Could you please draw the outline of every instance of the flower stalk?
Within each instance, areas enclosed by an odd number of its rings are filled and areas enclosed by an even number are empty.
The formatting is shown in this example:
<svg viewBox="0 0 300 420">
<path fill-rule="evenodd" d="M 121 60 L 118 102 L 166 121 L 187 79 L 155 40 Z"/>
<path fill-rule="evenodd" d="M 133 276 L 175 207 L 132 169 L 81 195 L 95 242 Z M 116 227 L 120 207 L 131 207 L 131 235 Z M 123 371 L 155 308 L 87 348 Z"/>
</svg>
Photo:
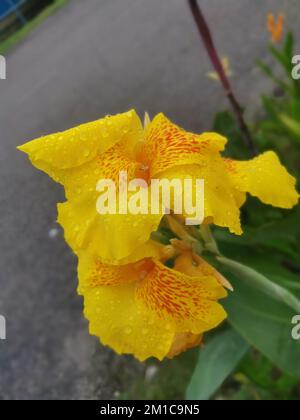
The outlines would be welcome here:
<svg viewBox="0 0 300 420">
<path fill-rule="evenodd" d="M 198 0 L 188 0 L 191 11 L 209 57 L 219 77 L 227 97 L 230 102 L 237 119 L 245 144 L 253 156 L 257 156 L 257 150 L 243 114 L 243 110 L 234 93 L 218 53 L 207 22 L 197 1 Z"/>
</svg>

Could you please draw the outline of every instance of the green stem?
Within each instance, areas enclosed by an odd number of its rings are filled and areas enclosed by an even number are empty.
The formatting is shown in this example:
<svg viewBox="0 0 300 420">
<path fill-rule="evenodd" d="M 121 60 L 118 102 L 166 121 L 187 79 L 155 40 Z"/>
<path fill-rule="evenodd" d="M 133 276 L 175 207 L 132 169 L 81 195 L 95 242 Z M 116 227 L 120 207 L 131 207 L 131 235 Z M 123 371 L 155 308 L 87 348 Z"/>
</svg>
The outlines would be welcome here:
<svg viewBox="0 0 300 420">
<path fill-rule="evenodd" d="M 204 225 L 204 224 L 200 226 L 200 233 L 204 241 L 205 245 L 205 249 L 212 253 L 216 255 L 221 256 L 217 243 L 212 233 L 209 225 Z"/>
<path fill-rule="evenodd" d="M 300 301 L 290 292 L 286 289 L 275 283 L 271 281 L 263 275 L 251 268 L 242 264 L 227 258 L 220 256 L 216 258 L 223 266 L 228 268 L 233 274 L 247 281 L 254 286 L 277 301 L 283 302 L 291 308 L 296 311 L 297 314 L 300 314 Z"/>
</svg>

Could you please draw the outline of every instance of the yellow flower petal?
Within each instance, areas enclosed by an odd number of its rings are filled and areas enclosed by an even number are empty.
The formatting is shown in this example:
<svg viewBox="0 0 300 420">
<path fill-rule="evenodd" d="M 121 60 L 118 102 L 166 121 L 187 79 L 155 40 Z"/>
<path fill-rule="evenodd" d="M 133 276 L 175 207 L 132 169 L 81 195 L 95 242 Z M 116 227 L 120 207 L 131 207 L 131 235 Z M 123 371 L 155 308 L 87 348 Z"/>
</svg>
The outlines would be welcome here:
<svg viewBox="0 0 300 420">
<path fill-rule="evenodd" d="M 75 203 L 66 202 L 58 205 L 58 221 L 64 229 L 65 234 L 65 238 L 70 247 L 77 253 L 82 250 L 98 255 L 105 263 L 115 264 L 131 257 L 133 253 L 137 252 L 141 246 L 145 245 L 149 240 L 152 232 L 158 229 L 162 215 L 137 215 L 131 214 L 123 215 L 119 214 L 113 215 L 102 215 L 98 214 L 95 208 L 89 202 Z M 144 251 L 140 250 L 141 254 Z"/>
<path fill-rule="evenodd" d="M 169 322 L 175 326 L 177 332 L 190 332 L 194 334 L 200 334 L 214 328 L 218 325 L 226 318 L 226 314 L 223 308 L 215 301 L 227 296 L 226 292 L 217 280 L 211 276 L 197 277 L 190 277 L 166 267 L 161 263 L 155 260 L 153 267 L 137 288 L 137 297 L 149 311 L 153 312 L 159 316 L 165 323 Z"/>
<path fill-rule="evenodd" d="M 92 288 L 86 291 L 84 295 L 84 300 L 85 308 L 84 313 L 90 324 L 90 333 L 98 337 L 104 345 L 111 347 L 119 354 L 132 354 L 141 361 L 151 357 L 155 357 L 161 360 L 169 353 L 174 339 L 174 332 L 167 323 L 162 322 L 155 314 L 141 308 L 136 300 L 135 294 L 136 288 L 136 284 L 129 284 L 120 286 L 103 286 Z"/>
<path fill-rule="evenodd" d="M 195 164 L 202 160 L 205 155 L 206 157 L 207 152 L 224 150 L 227 140 L 223 137 L 215 133 L 206 133 L 199 135 L 187 132 L 171 122 L 162 114 L 158 114 L 153 120 L 146 130 L 145 135 L 145 143 L 142 148 L 139 157 L 140 160 L 145 162 L 150 168 L 151 177 L 154 178 L 163 171 L 176 166 Z"/>
<path fill-rule="evenodd" d="M 135 263 L 135 262 L 148 258 L 160 260 L 164 258 L 165 258 L 166 254 L 165 246 L 151 239 L 145 243 L 134 250 L 132 254 L 129 256 L 123 259 L 118 261 L 118 264 L 124 265 L 125 264 Z"/>
<path fill-rule="evenodd" d="M 134 178 L 139 166 L 137 162 L 129 158 L 127 151 L 127 145 L 123 143 L 118 143 L 103 153 L 97 156 L 92 160 L 78 167 L 65 170 L 55 170 L 56 181 L 64 185 L 67 199 L 72 203 L 83 202 L 89 202 L 92 207 L 96 209 L 96 204 L 99 193 L 96 188 L 99 181 L 105 179 L 109 179 L 113 181 L 118 185 L 119 181 L 119 175 L 120 171 L 126 171 L 128 174 L 128 179 L 129 181 Z"/>
<path fill-rule="evenodd" d="M 274 152 L 270 151 L 263 154 L 249 161 L 235 161 L 227 159 L 225 161 L 228 174 L 236 190 L 241 192 L 248 193 L 260 199 L 263 203 L 282 208 L 289 209 L 295 206 L 299 200 L 299 195 L 295 189 L 296 179 L 289 174 L 285 168 L 280 162 L 277 156 Z"/>
<path fill-rule="evenodd" d="M 129 257 L 149 240 L 152 232 L 157 230 L 164 213 L 152 215 L 150 207 L 149 214 L 131 214 L 129 210 L 127 214 L 108 214 L 102 215 L 97 212 L 96 203 L 100 194 L 96 191 L 97 182 L 102 179 L 108 179 L 114 181 L 118 187 L 119 181 L 119 173 L 126 170 L 129 181 L 135 178 L 140 166 L 138 162 L 129 158 L 124 144 L 118 143 L 101 155 L 93 160 L 78 168 L 65 171 L 63 181 L 69 201 L 58 206 L 59 212 L 58 220 L 64 229 L 66 241 L 76 253 L 84 249 L 92 253 L 96 252 L 105 262 L 114 264 Z M 119 194 L 116 196 L 118 202 Z M 133 195 L 128 193 L 128 197 Z"/>
<path fill-rule="evenodd" d="M 19 147 L 20 150 L 28 154 L 34 166 L 35 166 L 52 176 L 55 169 L 67 169 L 77 167 L 90 161 L 98 155 L 103 153 L 117 143 L 122 141 L 128 145 L 128 150 L 133 147 L 141 138 L 143 134 L 143 128 L 140 120 L 134 110 L 129 112 L 91 122 L 60 133 L 50 135 L 34 140 Z"/>
<path fill-rule="evenodd" d="M 210 276 L 196 277 L 191 277 L 165 267 L 162 263 L 147 258 L 136 263 L 119 266 L 105 265 L 98 257 L 80 252 L 78 269 L 79 283 L 78 293 L 84 296 L 85 308 L 85 315 L 90 322 L 90 332 L 100 338 L 102 343 L 111 347 L 119 353 L 126 353 L 133 354 L 140 360 L 144 360 L 149 357 L 156 357 L 162 359 L 167 356 L 172 357 L 200 343 L 200 333 L 213 328 L 223 321 L 226 315 L 222 307 L 215 301 L 228 295 L 218 281 Z"/>
<path fill-rule="evenodd" d="M 177 178 L 182 180 L 189 179 L 193 180 L 193 185 L 195 185 L 196 179 L 204 179 L 204 203 L 205 219 L 214 224 L 221 227 L 227 227 L 233 233 L 238 235 L 242 234 L 240 218 L 240 212 L 239 208 L 242 201 L 241 195 L 236 192 L 226 173 L 224 164 L 220 156 L 216 155 L 207 155 L 204 165 L 188 165 L 165 171 L 161 174 L 161 178 L 166 178 L 170 180 Z M 193 203 L 196 202 L 195 192 L 193 198 Z"/>
<path fill-rule="evenodd" d="M 167 356 L 169 358 L 173 358 L 177 356 L 183 352 L 192 348 L 200 346 L 201 343 L 203 339 L 203 335 L 197 335 L 189 333 L 180 333 L 175 335 L 174 340 L 172 344 L 172 347 Z"/>
<path fill-rule="evenodd" d="M 175 262 L 174 269 L 183 273 L 189 276 L 195 277 L 210 276 L 214 277 L 222 286 L 232 291 L 234 291 L 230 283 L 213 267 L 209 264 L 201 257 L 188 250 L 188 251 L 184 252 L 177 258 Z"/>
<path fill-rule="evenodd" d="M 136 288 L 144 272 L 148 267 L 152 267 L 150 260 L 144 260 L 134 264 L 115 266 L 104 264 L 97 257 L 84 253 L 80 253 L 78 269 L 79 283 L 78 293 L 84 296 L 85 314 L 90 323 L 90 333 L 97 336 L 103 344 L 108 345 L 120 354 L 132 354 L 142 361 L 150 357 L 164 358 L 170 350 L 174 337 L 174 331 L 169 324 L 162 322 L 156 315 L 144 309 L 136 299 Z"/>
<path fill-rule="evenodd" d="M 139 264 L 113 265 L 104 264 L 99 257 L 82 251 L 79 255 L 78 264 L 78 274 L 80 281 L 78 290 L 79 294 L 84 294 L 85 291 L 91 288 L 102 286 L 117 286 L 136 282 L 140 279 Z"/>
</svg>

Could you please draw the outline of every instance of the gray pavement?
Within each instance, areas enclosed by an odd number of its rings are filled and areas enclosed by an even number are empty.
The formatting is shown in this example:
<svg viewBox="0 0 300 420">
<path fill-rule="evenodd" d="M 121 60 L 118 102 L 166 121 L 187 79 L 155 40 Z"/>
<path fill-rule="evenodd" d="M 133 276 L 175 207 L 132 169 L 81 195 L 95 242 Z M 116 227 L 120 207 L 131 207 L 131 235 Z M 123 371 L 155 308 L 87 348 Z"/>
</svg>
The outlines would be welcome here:
<svg viewBox="0 0 300 420">
<path fill-rule="evenodd" d="M 7 342 L 0 341 L 0 399 L 76 399 L 80 398 L 95 399 L 111 398 L 141 371 L 141 367 L 129 357 L 117 357 L 109 350 L 101 347 L 95 338 L 89 336 L 86 322 L 82 315 L 82 300 L 76 294 L 76 262 L 55 224 L 56 214 L 56 202 L 64 200 L 62 190 L 44 175 L 32 168 L 23 155 L 15 151 L 15 146 L 43 134 L 61 130 L 106 114 L 113 114 L 135 107 L 142 115 L 146 109 L 152 115 L 161 111 L 188 129 L 210 130 L 213 114 L 227 106 L 218 83 L 208 80 L 205 75 L 211 68 L 194 27 L 185 0 L 71 0 L 69 4 L 47 20 L 7 56 L 8 79 L 0 82 L 0 311 L 7 319 Z M 300 21 L 299 0 L 202 0 L 203 8 L 211 24 L 221 53 L 230 57 L 232 67 L 235 74 L 232 80 L 239 97 L 251 110 L 256 107 L 258 94 L 266 88 L 265 82 L 253 65 L 254 59 L 266 57 L 265 17 L 269 10 L 286 12 L 289 27 L 299 35 Z"/>
</svg>

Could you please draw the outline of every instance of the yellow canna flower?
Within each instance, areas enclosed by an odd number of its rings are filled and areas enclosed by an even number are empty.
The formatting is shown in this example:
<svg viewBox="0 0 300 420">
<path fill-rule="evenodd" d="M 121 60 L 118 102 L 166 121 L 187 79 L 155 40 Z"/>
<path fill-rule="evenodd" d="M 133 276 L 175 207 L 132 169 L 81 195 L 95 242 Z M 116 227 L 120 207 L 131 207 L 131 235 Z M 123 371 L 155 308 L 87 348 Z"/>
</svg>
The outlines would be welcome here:
<svg viewBox="0 0 300 420">
<path fill-rule="evenodd" d="M 132 255 L 138 255 L 141 260 L 144 256 L 156 257 L 155 250 L 149 241 L 152 232 L 156 231 L 164 214 L 115 214 L 99 215 L 96 208 L 98 194 L 96 190 L 97 181 L 102 178 L 116 180 L 120 171 L 127 171 L 130 179 L 141 178 L 149 184 L 152 179 L 205 179 L 205 222 L 228 228 L 232 233 L 241 234 L 240 209 L 245 202 L 247 192 L 258 198 L 264 203 L 283 208 L 291 208 L 298 203 L 299 196 L 295 188 L 296 181 L 285 169 L 274 152 L 267 152 L 251 161 L 239 162 L 222 158 L 221 154 L 227 142 L 225 138 L 215 133 L 206 133 L 198 135 L 187 132 L 169 121 L 163 114 L 157 115 L 145 129 L 134 110 L 126 113 L 106 118 L 74 128 L 65 132 L 43 137 L 23 145 L 19 149 L 29 155 L 33 165 L 47 173 L 56 181 L 64 185 L 67 201 L 58 205 L 58 220 L 64 229 L 67 242 L 77 254 L 82 251 L 98 255 L 101 260 L 109 264 L 124 264 L 132 261 Z"/>
<path fill-rule="evenodd" d="M 150 357 L 155 357 L 161 360 L 166 357 L 173 357 L 186 350 L 200 344 L 204 333 L 218 326 L 226 317 L 225 311 L 217 301 L 228 296 L 213 268 L 210 270 L 202 269 L 202 264 L 197 265 L 199 260 L 194 259 L 192 254 L 180 256 L 175 261 L 174 270 L 165 266 L 162 259 L 153 259 L 147 258 L 132 264 L 115 266 L 105 264 L 97 257 L 83 252 L 79 257 L 79 293 L 84 296 L 85 315 L 90 325 L 90 333 L 98 337 L 104 345 L 108 345 L 120 354 L 132 354 L 137 358 L 142 361 Z M 194 272 L 185 273 L 189 265 L 195 268 Z"/>
<path fill-rule="evenodd" d="M 283 13 L 280 13 L 278 17 L 277 22 L 273 13 L 269 13 L 267 17 L 267 28 L 269 32 L 271 35 L 271 39 L 273 43 L 278 43 L 282 40 L 284 32 L 284 25 L 285 17 Z"/>
</svg>

